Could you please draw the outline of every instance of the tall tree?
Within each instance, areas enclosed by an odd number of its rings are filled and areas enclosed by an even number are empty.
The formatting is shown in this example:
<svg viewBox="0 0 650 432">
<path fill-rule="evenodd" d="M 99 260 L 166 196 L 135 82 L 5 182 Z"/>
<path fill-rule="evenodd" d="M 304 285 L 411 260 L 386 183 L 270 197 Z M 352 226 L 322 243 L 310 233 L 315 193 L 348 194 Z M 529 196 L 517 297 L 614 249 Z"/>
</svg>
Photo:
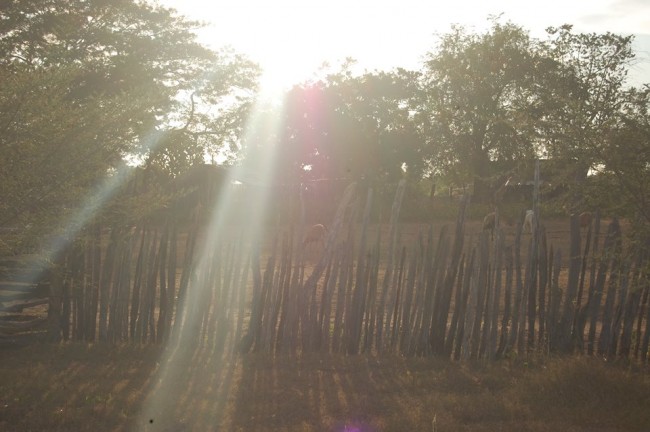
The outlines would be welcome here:
<svg viewBox="0 0 650 432">
<path fill-rule="evenodd" d="M 563 173 L 564 178 L 556 180 L 569 186 L 572 193 L 567 195 L 574 210 L 585 204 L 581 198 L 583 194 L 581 190 L 589 171 L 604 163 L 600 149 L 609 129 L 618 121 L 620 112 L 629 94 L 624 91 L 628 68 L 635 58 L 632 48 L 632 37 L 606 33 L 573 33 L 571 24 L 548 29 L 549 38 L 544 44 L 544 51 L 555 61 L 554 80 L 547 82 L 545 97 L 549 108 L 539 126 L 544 142 L 541 154 L 565 168 L 555 171 Z"/>
<path fill-rule="evenodd" d="M 638 228 L 644 228 L 647 235 L 650 224 L 650 87 L 642 89 L 630 89 L 626 91 L 621 108 L 609 124 L 594 150 L 591 158 L 599 162 L 593 166 L 595 173 L 581 190 L 584 201 L 590 206 L 614 215 L 627 217 Z"/>
<path fill-rule="evenodd" d="M 313 178 L 362 178 L 385 182 L 394 182 L 405 174 L 418 179 L 423 171 L 422 141 L 420 133 L 413 120 L 410 108 L 417 89 L 416 84 L 417 73 L 400 69 L 388 72 L 366 72 L 357 76 L 350 71 L 351 64 L 346 64 L 341 71 L 329 74 L 321 80 L 294 87 L 287 96 L 284 108 L 285 118 L 281 139 L 286 161 L 305 176 Z"/>
<path fill-rule="evenodd" d="M 41 220 L 41 226 L 74 205 L 127 158 L 136 155 L 174 175 L 208 152 L 216 152 L 233 140 L 254 90 L 258 67 L 231 51 L 214 52 L 198 44 L 193 30 L 199 25 L 155 4 L 132 0 L 14 0 L 3 2 L 0 14 L 0 177 L 3 200 L 0 204 L 0 225 L 19 225 Z"/>
<path fill-rule="evenodd" d="M 420 111 L 422 123 L 426 129 L 432 160 L 433 170 L 464 183 L 474 181 L 476 198 L 486 198 L 493 173 L 490 167 L 491 161 L 512 161 L 532 158 L 535 154 L 534 113 L 530 108 L 538 97 L 534 84 L 538 73 L 538 66 L 544 62 L 539 56 L 536 43 L 523 28 L 510 23 L 502 24 L 494 20 L 490 29 L 482 34 L 468 33 L 464 27 L 454 26 L 450 32 L 441 36 L 437 49 L 427 54 L 422 82 L 424 97 Z"/>
<path fill-rule="evenodd" d="M 333 75 L 328 78 L 341 97 L 341 110 L 357 120 L 368 136 L 372 137 L 372 146 L 378 156 L 378 166 L 374 176 L 386 182 L 395 183 L 405 174 L 413 179 L 420 179 L 426 166 L 426 159 L 423 150 L 423 137 L 414 120 L 412 108 L 415 103 L 419 89 L 417 84 L 420 73 L 399 68 L 392 71 L 367 72 L 359 76 Z"/>
</svg>

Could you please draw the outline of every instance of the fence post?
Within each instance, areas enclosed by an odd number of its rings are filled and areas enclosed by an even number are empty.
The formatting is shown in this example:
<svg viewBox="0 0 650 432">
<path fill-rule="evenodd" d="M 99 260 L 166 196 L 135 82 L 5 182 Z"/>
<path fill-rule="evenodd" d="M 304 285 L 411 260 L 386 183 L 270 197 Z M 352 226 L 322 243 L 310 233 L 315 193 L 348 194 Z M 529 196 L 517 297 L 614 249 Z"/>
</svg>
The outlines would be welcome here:
<svg viewBox="0 0 650 432">
<path fill-rule="evenodd" d="M 50 274 L 50 285 L 48 314 L 47 318 L 48 326 L 48 339 L 52 342 L 56 342 L 60 341 L 62 336 L 61 321 L 63 286 L 63 277 L 62 268 L 65 261 L 65 251 L 60 251 L 58 256 L 51 265 Z"/>
<path fill-rule="evenodd" d="M 388 248 L 385 272 L 380 295 L 377 318 L 376 331 L 376 345 L 378 352 L 382 352 L 384 345 L 382 341 L 385 315 L 391 311 L 385 311 L 386 299 L 390 288 L 391 290 L 390 282 L 392 278 L 394 257 L 396 245 L 398 221 L 406 183 L 405 179 L 401 179 L 398 184 L 397 188 L 391 209 L 391 215 L 389 223 Z"/>
</svg>

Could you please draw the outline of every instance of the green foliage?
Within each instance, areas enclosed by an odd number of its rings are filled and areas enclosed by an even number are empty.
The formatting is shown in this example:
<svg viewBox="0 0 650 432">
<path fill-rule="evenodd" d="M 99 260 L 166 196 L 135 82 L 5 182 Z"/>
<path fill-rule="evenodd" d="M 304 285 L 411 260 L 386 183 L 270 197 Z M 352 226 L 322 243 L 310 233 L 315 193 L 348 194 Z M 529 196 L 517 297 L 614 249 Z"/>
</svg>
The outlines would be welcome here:
<svg viewBox="0 0 650 432">
<path fill-rule="evenodd" d="M 572 32 L 572 26 L 566 25 L 557 28 L 548 28 L 549 39 L 541 46 L 547 56 L 554 61 L 553 72 L 545 86 L 544 100 L 548 110 L 539 125 L 540 134 L 544 139 L 541 155 L 551 160 L 557 168 L 558 177 L 555 182 L 563 185 L 566 193 L 558 197 L 569 213 L 598 208 L 613 210 L 621 205 L 620 197 L 612 196 L 606 189 L 598 190 L 609 182 L 606 178 L 588 179 L 589 172 L 601 171 L 610 157 L 603 151 L 611 129 L 616 125 L 629 96 L 624 87 L 627 70 L 634 58 L 631 46 L 632 37 L 612 34 L 577 34 Z M 609 195 L 612 200 L 608 202 L 605 197 Z M 627 151 L 623 146 L 620 150 Z"/>
<path fill-rule="evenodd" d="M 0 67 L 0 121 L 2 125 L 0 161 L 0 192 L 5 199 L 0 205 L 0 225 L 21 226 L 34 223 L 45 225 L 66 208 L 72 207 L 87 190 L 96 186 L 110 167 L 120 164 L 123 156 L 129 148 L 127 144 L 135 138 L 132 130 L 125 128 L 133 117 L 139 115 L 148 105 L 147 95 L 98 95 L 80 105 L 69 97 L 71 84 L 80 73 L 79 68 L 71 67 L 35 71 L 16 65 L 10 70 Z"/>
<path fill-rule="evenodd" d="M 546 85 L 546 96 L 552 109 L 548 111 L 546 120 L 543 124 L 543 135 L 546 140 L 544 154 L 551 158 L 559 158 L 577 161 L 587 169 L 600 162 L 594 153 L 603 137 L 603 132 L 615 119 L 625 95 L 623 88 L 628 69 L 634 57 L 632 50 L 632 37 L 612 34 L 573 33 L 571 25 L 565 25 L 558 28 L 548 28 L 549 40 L 542 46 L 547 54 L 555 63 L 554 80 Z"/>
<path fill-rule="evenodd" d="M 616 120 L 607 130 L 595 153 L 599 162 L 597 175 L 593 178 L 598 190 L 590 189 L 586 194 L 597 206 L 618 215 L 626 216 L 639 225 L 650 226 L 650 117 L 647 112 L 650 105 L 650 89 L 646 88 L 642 91 L 633 89 L 626 93 L 626 99 L 622 104 L 622 109 L 616 116 Z"/>
<path fill-rule="evenodd" d="M 238 159 L 276 157 L 274 181 L 287 184 L 325 180 L 361 180 L 384 192 L 404 177 L 410 182 L 402 215 L 410 220 L 427 220 L 433 210 L 423 178 L 449 186 L 472 185 L 476 204 L 497 180 L 537 158 L 548 158 L 557 168 L 549 181 L 565 193 L 542 204 L 554 214 L 597 209 L 648 223 L 650 211 L 648 185 L 648 90 L 624 89 L 627 69 L 634 59 L 630 36 L 574 33 L 570 25 L 548 29 L 547 40 L 533 39 L 523 27 L 493 19 L 487 32 L 476 33 L 454 26 L 427 55 L 422 71 L 393 70 L 353 74 L 353 60 L 316 80 L 296 85 L 286 96 L 281 111 L 269 106 L 252 115 L 259 67 L 227 48 L 216 52 L 197 43 L 194 31 L 200 26 L 155 3 L 132 0 L 18 0 L 4 3 L 0 11 L 0 157 L 1 224 L 15 226 L 46 225 L 76 208 L 87 194 L 98 194 L 106 177 L 118 173 L 125 159 L 138 160 L 150 171 L 177 178 L 210 156 L 236 163 Z M 167 205 L 161 194 L 153 194 L 142 202 Z M 586 178 L 589 170 L 599 175 Z M 327 193 L 336 197 L 335 186 Z"/>
<path fill-rule="evenodd" d="M 414 78 L 417 74 L 401 70 L 390 72 L 366 73 L 355 77 L 345 69 L 318 81 L 296 86 L 286 95 L 281 124 L 283 128 L 278 135 L 282 156 L 280 173 L 293 173 L 294 178 L 328 178 L 365 179 L 382 182 L 395 183 L 406 174 L 416 179 L 421 177 L 426 157 L 422 151 L 422 138 L 410 113 L 411 99 L 415 96 Z"/>
<path fill-rule="evenodd" d="M 210 153 L 215 154 L 238 139 L 254 89 L 259 67 L 232 51 L 215 52 L 199 45 L 194 32 L 198 24 L 175 15 L 168 9 L 150 3 L 131 0 L 108 2 L 104 0 L 19 0 L 3 3 L 0 13 L 0 113 L 0 188 L 3 199 L 0 203 L 0 226 L 30 227 L 34 238 L 55 230 L 64 217 L 77 212 L 84 202 L 101 207 L 114 191 L 107 187 L 122 169 L 127 157 L 146 161 L 149 169 L 162 169 L 172 176 L 179 174 Z"/>
<path fill-rule="evenodd" d="M 523 29 L 512 24 L 500 24 L 494 21 L 492 28 L 483 35 L 468 33 L 463 27 L 454 27 L 451 32 L 441 37 L 436 51 L 428 54 L 422 81 L 422 104 L 419 115 L 426 132 L 433 171 L 459 184 L 469 183 L 477 176 L 485 178 L 489 175 L 488 167 L 491 160 L 518 160 L 530 158 L 534 155 L 533 115 L 527 108 L 535 101 L 537 89 L 534 84 L 539 61 L 534 43 Z"/>
<path fill-rule="evenodd" d="M 633 176 L 640 184 L 632 186 L 626 172 L 634 165 L 618 160 L 626 157 L 617 155 L 645 155 L 643 132 L 638 125 L 647 123 L 647 112 L 637 107 L 634 121 L 630 115 L 630 93 L 623 89 L 627 70 L 634 58 L 631 46 L 632 37 L 612 34 L 575 34 L 570 25 L 548 29 L 548 39 L 544 41 L 530 38 L 525 30 L 512 24 L 501 24 L 495 20 L 485 34 L 474 34 L 455 26 L 451 32 L 442 36 L 436 50 L 428 54 L 422 81 L 422 104 L 418 114 L 427 139 L 432 171 L 446 182 L 459 185 L 474 182 L 475 200 L 485 200 L 483 196 L 492 192 L 481 187 L 506 173 L 494 173 L 490 167 L 505 163 L 513 166 L 537 158 L 547 158 L 554 177 L 550 181 L 566 192 L 556 197 L 568 213 L 601 207 L 638 209 L 645 206 L 647 193 L 640 186 L 645 179 L 642 169 L 636 169 Z M 605 169 L 625 191 L 618 190 L 610 206 L 593 194 L 586 196 L 594 182 L 586 182 L 588 171 Z M 629 133 L 636 138 L 623 139 Z"/>
</svg>

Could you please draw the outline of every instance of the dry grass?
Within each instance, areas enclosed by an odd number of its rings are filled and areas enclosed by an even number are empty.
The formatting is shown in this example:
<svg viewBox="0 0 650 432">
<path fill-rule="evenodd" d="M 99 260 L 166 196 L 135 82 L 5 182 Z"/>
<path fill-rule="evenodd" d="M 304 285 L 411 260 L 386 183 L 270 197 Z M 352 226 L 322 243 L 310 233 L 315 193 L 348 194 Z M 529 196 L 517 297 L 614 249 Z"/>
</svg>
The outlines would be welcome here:
<svg viewBox="0 0 650 432">
<path fill-rule="evenodd" d="M 309 354 L 297 357 L 252 355 L 223 358 L 207 353 L 187 355 L 188 351 L 178 351 L 171 360 L 163 361 L 160 348 L 39 344 L 0 351 L 0 429 L 10 431 L 118 431 L 125 430 L 166 431 L 437 431 L 647 431 L 650 427 L 650 374 L 621 364 L 613 365 L 591 358 L 548 359 L 525 363 L 512 360 L 493 363 L 460 364 L 438 359 L 407 359 L 399 357 L 343 356 Z"/>
<path fill-rule="evenodd" d="M 122 430 L 134 413 L 134 406 L 149 391 L 151 375 L 155 369 L 159 348 L 143 348 L 93 347 L 80 344 L 62 345 L 35 344 L 20 348 L 4 348 L 0 353 L 0 429 L 8 431 L 51 430 Z"/>
</svg>

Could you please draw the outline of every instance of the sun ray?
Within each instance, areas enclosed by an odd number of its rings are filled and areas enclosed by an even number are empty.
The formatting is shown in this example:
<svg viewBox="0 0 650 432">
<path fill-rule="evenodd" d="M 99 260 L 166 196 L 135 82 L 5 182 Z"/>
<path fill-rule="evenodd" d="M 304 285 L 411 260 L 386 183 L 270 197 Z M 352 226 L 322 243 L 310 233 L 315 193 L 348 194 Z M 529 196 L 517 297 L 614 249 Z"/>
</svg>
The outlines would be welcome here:
<svg viewBox="0 0 650 432">
<path fill-rule="evenodd" d="M 41 247 L 39 262 L 43 265 L 36 265 L 34 271 L 28 276 L 31 282 L 36 283 L 42 276 L 51 263 L 55 262 L 62 252 L 68 248 L 70 244 L 78 235 L 98 214 L 121 186 L 129 182 L 133 174 L 133 167 L 125 160 L 116 168 L 112 174 L 104 177 L 99 184 L 86 195 L 65 223 L 60 230 L 54 230 Z M 156 130 L 148 134 L 142 141 L 145 148 L 151 150 L 157 147 L 161 140 L 161 132 Z"/>
<path fill-rule="evenodd" d="M 167 395 L 165 389 L 173 387 L 175 380 L 183 374 L 192 355 L 180 347 L 193 346 L 199 336 L 195 331 L 200 327 L 199 316 L 191 312 L 198 309 L 203 297 L 203 291 L 210 288 L 200 276 L 208 272 L 216 245 L 227 238 L 232 234 L 232 227 L 228 224 L 232 220 L 233 212 L 238 212 L 236 191 L 232 183 L 240 183 L 253 190 L 247 200 L 251 205 L 245 213 L 246 217 L 238 222 L 246 236 L 240 240 L 244 243 L 260 242 L 263 235 L 263 227 L 268 211 L 273 172 L 278 155 L 273 138 L 280 124 L 276 102 L 265 99 L 259 99 L 248 120 L 243 139 L 245 153 L 240 164 L 230 169 L 222 188 L 218 192 L 213 209 L 208 212 L 211 216 L 196 261 L 195 276 L 188 286 L 185 297 L 177 300 L 183 309 L 177 312 L 177 317 L 182 317 L 178 332 L 170 337 L 161 358 L 156 385 L 152 389 L 141 412 L 139 424 L 146 424 L 160 418 L 172 411 L 175 404 Z M 229 353 L 213 353 L 217 356 L 225 355 Z"/>
</svg>

